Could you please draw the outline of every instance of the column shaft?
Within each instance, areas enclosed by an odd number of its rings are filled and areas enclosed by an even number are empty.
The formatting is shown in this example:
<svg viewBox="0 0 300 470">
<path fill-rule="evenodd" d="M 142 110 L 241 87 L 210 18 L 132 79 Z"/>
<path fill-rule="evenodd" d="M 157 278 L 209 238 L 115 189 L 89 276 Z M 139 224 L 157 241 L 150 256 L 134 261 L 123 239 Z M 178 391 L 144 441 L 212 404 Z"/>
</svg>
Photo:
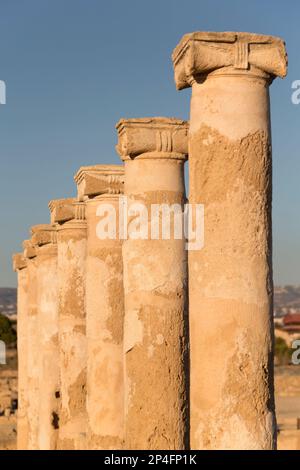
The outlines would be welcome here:
<svg viewBox="0 0 300 470">
<path fill-rule="evenodd" d="M 87 319 L 88 362 L 87 387 L 87 408 L 89 419 L 89 449 L 122 449 L 124 433 L 124 397 L 123 374 L 123 323 L 124 319 L 123 286 L 122 243 L 118 238 L 110 240 L 98 238 L 96 230 L 99 219 L 96 214 L 99 207 L 108 204 L 114 209 L 118 218 L 119 195 L 102 195 L 87 202 L 87 219 L 88 231 L 87 254 L 86 295 Z"/>
<path fill-rule="evenodd" d="M 37 303 L 37 260 L 32 248 L 27 247 L 24 251 L 24 255 L 27 259 L 28 267 L 28 306 L 27 337 L 28 354 L 27 359 L 27 383 L 28 409 L 27 413 L 28 419 L 28 450 L 38 450 L 39 409 L 39 362 L 40 350 L 38 329 L 39 325 Z M 30 258 L 27 257 L 27 253 L 30 249 Z"/>
<path fill-rule="evenodd" d="M 250 80 L 245 77 L 211 77 L 203 84 L 193 85 L 191 109 L 190 158 L 190 202 L 205 204 L 205 245 L 202 251 L 189 252 L 189 266 L 191 341 L 191 394 L 192 412 L 191 427 L 193 448 L 272 448 L 276 433 L 273 389 L 272 322 L 273 306 L 272 302 L 271 187 L 271 145 L 269 129 L 269 105 L 268 88 L 263 80 Z M 209 101 L 218 111 L 215 118 L 198 105 Z M 205 123 L 207 113 L 209 118 Z"/>
<path fill-rule="evenodd" d="M 40 354 L 39 417 L 39 450 L 55 450 L 57 446 L 59 401 L 58 397 L 59 387 L 59 359 L 58 336 L 58 307 L 57 272 L 57 248 L 56 244 L 50 244 L 39 247 L 38 252 L 38 264 L 37 273 L 39 281 L 38 303 L 39 317 L 39 328 L 38 332 L 41 344 Z"/>
<path fill-rule="evenodd" d="M 17 308 L 18 312 L 17 335 L 18 341 L 17 345 L 18 351 L 18 403 L 17 426 L 17 450 L 28 450 L 28 434 L 29 430 L 28 415 L 28 382 L 27 378 L 28 374 L 28 338 L 27 334 L 28 314 L 28 279 L 27 260 L 20 254 L 14 255 L 14 269 L 18 274 L 18 281 Z"/>
<path fill-rule="evenodd" d="M 60 371 L 61 393 L 61 407 L 59 419 L 59 434 L 58 449 L 81 450 L 86 447 L 86 336 L 85 313 L 85 272 L 86 250 L 86 225 L 84 220 L 73 220 L 61 225 L 58 229 L 58 278 L 59 290 L 58 301 L 59 323 Z"/>
</svg>

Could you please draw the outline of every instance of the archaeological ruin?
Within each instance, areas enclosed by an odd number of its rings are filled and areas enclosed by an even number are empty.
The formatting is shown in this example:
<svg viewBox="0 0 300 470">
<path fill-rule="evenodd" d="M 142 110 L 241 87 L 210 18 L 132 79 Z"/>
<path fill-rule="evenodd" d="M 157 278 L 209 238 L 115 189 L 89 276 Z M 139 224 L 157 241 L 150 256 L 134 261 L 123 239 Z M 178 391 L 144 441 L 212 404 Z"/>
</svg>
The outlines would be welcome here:
<svg viewBox="0 0 300 470">
<path fill-rule="evenodd" d="M 276 421 L 274 401 L 273 353 L 272 206 L 272 161 L 269 87 L 274 79 L 287 74 L 287 59 L 284 42 L 276 37 L 246 33 L 224 32 L 195 32 L 184 36 L 172 54 L 177 90 L 191 87 L 190 121 L 161 117 L 121 119 L 116 126 L 118 140 L 116 149 L 122 161 L 119 165 L 82 166 L 76 174 L 77 197 L 50 201 L 50 223 L 32 226 L 29 240 L 23 241 L 23 251 L 13 256 L 14 269 L 18 274 L 18 449 L 37 450 L 145 449 L 149 450 L 228 449 L 276 449 Z M 204 208 L 204 241 L 197 248 L 187 245 L 196 222 L 192 216 L 198 205 Z M 189 160 L 189 195 L 187 200 L 184 165 Z"/>
</svg>

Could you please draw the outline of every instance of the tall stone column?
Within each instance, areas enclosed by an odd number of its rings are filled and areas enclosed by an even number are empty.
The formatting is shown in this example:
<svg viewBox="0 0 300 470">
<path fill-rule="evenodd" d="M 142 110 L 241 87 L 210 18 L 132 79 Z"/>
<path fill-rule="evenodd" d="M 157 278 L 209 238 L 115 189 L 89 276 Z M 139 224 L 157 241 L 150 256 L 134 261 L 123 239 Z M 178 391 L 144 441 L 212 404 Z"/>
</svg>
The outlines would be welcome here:
<svg viewBox="0 0 300 470">
<path fill-rule="evenodd" d="M 73 207 L 73 218 L 58 226 L 57 231 L 58 255 L 58 276 L 59 292 L 58 297 L 60 366 L 60 392 L 61 408 L 59 416 L 59 430 L 58 449 L 77 450 L 85 450 L 86 442 L 86 344 L 85 305 L 85 273 L 86 251 L 86 225 L 84 204 L 75 203 Z"/>
<path fill-rule="evenodd" d="M 192 87 L 189 142 L 190 180 L 190 203 L 200 203 L 205 205 L 205 244 L 202 250 L 189 252 L 189 291 L 191 358 L 191 445 L 193 449 L 273 449 L 276 445 L 276 429 L 273 382 L 273 309 L 271 204 L 272 196 L 272 179 L 269 86 L 274 78 L 286 76 L 286 58 L 285 45 L 281 39 L 269 36 L 233 32 L 217 33 L 198 32 L 185 35 L 173 53 L 176 85 L 178 89 Z"/>
<path fill-rule="evenodd" d="M 28 385 L 27 381 L 28 369 L 28 352 L 28 336 L 27 332 L 28 318 L 28 278 L 27 261 L 22 254 L 15 254 L 13 257 L 13 269 L 18 275 L 18 282 L 17 305 L 18 315 L 17 332 L 18 342 L 17 340 L 18 356 L 18 404 L 17 427 L 17 446 L 18 450 L 28 450 L 28 430 L 29 425 L 28 420 Z"/>
<path fill-rule="evenodd" d="M 125 194 L 128 204 L 128 226 L 129 238 L 124 241 L 123 248 L 125 311 L 124 335 L 125 373 L 125 449 L 184 449 L 188 447 L 187 364 L 187 273 L 185 243 L 181 232 L 181 239 L 175 239 L 172 221 L 170 237 L 165 239 L 155 233 L 151 239 L 151 228 L 158 228 L 150 222 L 152 204 L 162 205 L 172 212 L 172 207 L 179 207 L 179 218 L 182 222 L 182 212 L 185 201 L 184 172 L 184 163 L 187 157 L 187 136 L 188 124 L 181 120 L 162 118 L 121 120 L 117 125 L 119 140 L 117 149 L 125 165 Z M 133 234 L 134 227 L 143 234 Z M 140 220 L 135 219 L 135 212 Z"/>
<path fill-rule="evenodd" d="M 99 165 L 91 167 L 81 167 L 75 177 L 78 187 L 78 196 L 80 200 L 85 200 L 86 208 L 87 232 L 86 287 L 86 316 L 87 338 L 87 395 L 88 431 L 88 449 L 122 449 L 124 434 L 124 391 L 123 368 L 123 326 L 124 316 L 123 293 L 122 241 L 117 237 L 107 238 L 97 231 L 99 222 L 112 211 L 113 221 L 117 223 L 119 216 L 119 195 L 123 192 L 124 168 L 119 165 Z"/>
<path fill-rule="evenodd" d="M 58 334 L 58 296 L 57 273 L 57 259 L 56 226 L 45 224 L 32 227 L 32 244 L 36 247 L 37 281 L 37 298 L 38 320 L 38 328 L 35 333 L 39 338 L 39 415 L 38 438 L 38 448 L 41 450 L 56 450 L 58 432 L 58 414 L 59 402 L 58 398 L 59 386 L 59 357 Z"/>
<path fill-rule="evenodd" d="M 27 337 L 27 391 L 28 405 L 27 409 L 28 429 L 28 450 L 38 450 L 39 409 L 39 365 L 40 349 L 38 329 L 39 327 L 38 319 L 37 296 L 37 257 L 36 250 L 29 239 L 23 242 L 24 256 L 27 261 L 28 287 L 28 295 Z"/>
</svg>

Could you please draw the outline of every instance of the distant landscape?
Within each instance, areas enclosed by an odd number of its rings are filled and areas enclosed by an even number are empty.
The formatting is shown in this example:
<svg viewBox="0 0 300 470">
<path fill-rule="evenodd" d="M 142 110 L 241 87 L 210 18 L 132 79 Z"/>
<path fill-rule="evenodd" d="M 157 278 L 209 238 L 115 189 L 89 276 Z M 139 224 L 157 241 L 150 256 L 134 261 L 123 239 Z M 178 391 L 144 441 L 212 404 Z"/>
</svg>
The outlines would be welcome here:
<svg viewBox="0 0 300 470">
<path fill-rule="evenodd" d="M 0 313 L 10 316 L 11 315 L 15 315 L 17 312 L 17 289 L 15 288 L 0 288 Z"/>
<path fill-rule="evenodd" d="M 274 292 L 274 309 L 277 314 L 283 314 L 289 311 L 294 310 L 300 310 L 300 286 L 287 285 L 283 287 L 275 287 Z"/>
<path fill-rule="evenodd" d="M 282 314 L 286 313 L 290 310 L 300 310 L 300 286 L 287 285 L 283 287 L 279 286 L 275 287 L 274 298 L 274 309 L 277 314 Z M 13 288 L 0 288 L 0 312 L 8 316 L 17 314 L 17 289 Z"/>
</svg>

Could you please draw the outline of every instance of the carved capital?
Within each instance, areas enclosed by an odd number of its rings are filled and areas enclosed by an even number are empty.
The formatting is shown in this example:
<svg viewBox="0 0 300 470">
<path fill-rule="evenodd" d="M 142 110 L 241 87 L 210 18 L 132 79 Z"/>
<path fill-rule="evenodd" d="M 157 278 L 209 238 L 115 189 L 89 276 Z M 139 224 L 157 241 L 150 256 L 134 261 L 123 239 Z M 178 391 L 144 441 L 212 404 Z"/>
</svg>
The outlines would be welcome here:
<svg viewBox="0 0 300 470">
<path fill-rule="evenodd" d="M 97 165 L 91 166 L 81 167 L 74 178 L 77 184 L 79 201 L 82 201 L 87 198 L 91 198 L 103 194 L 118 194 L 123 193 L 124 181 L 124 168 L 120 165 Z"/>
<path fill-rule="evenodd" d="M 174 50 L 172 57 L 175 74 L 175 81 L 177 89 L 183 89 L 191 86 L 198 76 L 205 75 L 221 69 L 223 73 L 238 74 L 247 73 L 271 80 L 277 76 L 283 78 L 287 72 L 287 56 L 284 41 L 279 38 L 271 36 L 238 32 L 193 32 L 195 33 L 186 34 Z"/>
<path fill-rule="evenodd" d="M 27 266 L 27 261 L 23 253 L 18 253 L 13 255 L 13 269 L 15 272 L 26 268 Z"/>
<path fill-rule="evenodd" d="M 81 202 L 77 202 L 73 204 L 74 217 L 72 218 L 77 221 L 84 221 L 86 220 L 85 209 L 86 206 L 85 203 Z"/>
<path fill-rule="evenodd" d="M 73 205 L 76 200 L 75 198 L 67 198 L 65 199 L 59 199 L 50 201 L 49 204 L 50 216 L 51 224 L 59 223 L 63 223 L 74 218 L 74 207 Z"/>
<path fill-rule="evenodd" d="M 69 221 L 77 220 L 81 221 L 85 221 L 85 203 L 77 201 L 75 198 L 70 198 L 68 199 L 62 199 L 50 201 L 49 206 L 50 211 L 51 215 L 51 224 L 63 224 Z"/>
<path fill-rule="evenodd" d="M 22 245 L 23 247 L 24 253 L 23 253 L 25 258 L 30 259 L 34 258 L 37 256 L 37 252 L 35 247 L 33 245 L 31 240 L 25 240 Z"/>
<path fill-rule="evenodd" d="M 57 241 L 57 230 L 55 225 L 46 224 L 42 224 L 40 225 L 32 226 L 31 231 L 32 236 L 31 241 L 33 245 L 34 246 L 42 246 L 48 244 L 55 244 Z"/>
<path fill-rule="evenodd" d="M 187 121 L 180 120 L 173 118 L 156 117 L 158 118 L 122 119 L 117 123 L 116 128 L 118 132 L 118 143 L 116 149 L 122 160 L 128 160 L 142 155 L 146 158 L 166 158 L 187 159 L 188 151 L 188 129 L 189 125 Z"/>
</svg>

